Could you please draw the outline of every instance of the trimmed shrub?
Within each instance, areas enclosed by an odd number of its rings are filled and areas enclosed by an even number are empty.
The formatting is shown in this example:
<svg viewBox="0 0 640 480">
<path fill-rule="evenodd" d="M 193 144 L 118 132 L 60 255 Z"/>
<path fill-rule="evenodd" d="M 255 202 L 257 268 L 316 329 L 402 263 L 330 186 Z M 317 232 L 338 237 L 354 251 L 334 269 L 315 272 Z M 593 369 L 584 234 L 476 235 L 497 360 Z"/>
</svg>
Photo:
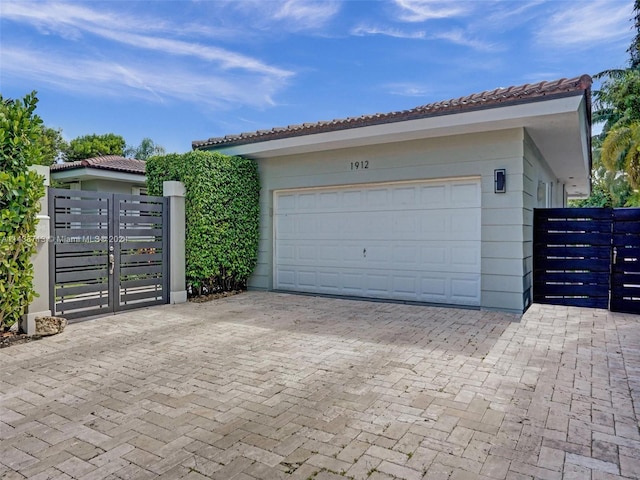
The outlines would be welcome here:
<svg viewBox="0 0 640 480">
<path fill-rule="evenodd" d="M 42 130 L 42 120 L 34 113 L 38 101 L 34 92 L 24 97 L 23 101 L 0 98 L 0 292 L 0 327 L 9 326 L 20 319 L 35 296 L 32 282 L 34 273 L 30 258 L 36 251 L 35 233 L 37 220 L 36 216 L 40 207 L 39 199 L 44 195 L 43 177 L 27 169 L 29 165 L 38 163 L 42 155 L 41 148 L 38 141 Z"/>
<path fill-rule="evenodd" d="M 191 296 L 246 288 L 246 283 L 256 266 L 259 235 L 259 194 L 260 186 L 256 161 L 240 157 L 232 157 L 205 151 L 194 151 L 186 153 L 152 157 L 146 163 L 147 183 L 150 195 L 162 195 L 162 181 L 178 180 L 184 182 L 186 189 L 186 269 L 187 289 Z"/>
</svg>

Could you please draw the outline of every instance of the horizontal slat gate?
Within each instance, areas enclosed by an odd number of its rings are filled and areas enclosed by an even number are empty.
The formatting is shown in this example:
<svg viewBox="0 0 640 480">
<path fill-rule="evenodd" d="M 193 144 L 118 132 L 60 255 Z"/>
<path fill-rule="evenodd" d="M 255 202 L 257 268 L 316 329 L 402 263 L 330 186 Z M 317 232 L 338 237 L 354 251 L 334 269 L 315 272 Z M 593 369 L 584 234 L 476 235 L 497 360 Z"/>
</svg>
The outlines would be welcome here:
<svg viewBox="0 0 640 480">
<path fill-rule="evenodd" d="M 119 253 L 114 275 L 118 280 L 117 298 L 114 306 L 117 311 L 165 303 L 168 297 L 168 256 L 167 239 L 168 229 L 162 227 L 166 224 L 166 198 L 145 196 L 115 195 L 114 202 L 117 219 L 116 226 Z"/>
<path fill-rule="evenodd" d="M 52 313 L 71 319 L 99 314 L 113 311 L 113 302 L 110 295 L 112 279 L 109 273 L 109 240 L 113 235 L 109 221 L 109 215 L 112 205 L 112 194 L 99 192 L 57 189 L 51 188 L 49 192 L 49 210 L 51 217 L 51 253 L 50 284 L 52 288 Z"/>
<path fill-rule="evenodd" d="M 609 308 L 609 285 L 611 257 L 611 228 L 612 210 L 605 208 L 560 208 L 558 209 L 535 209 L 534 217 L 534 302 L 541 303 L 600 308 Z"/>
<path fill-rule="evenodd" d="M 613 209 L 613 259 L 611 285 L 611 300 L 610 307 L 612 311 L 635 313 L 640 313 L 640 208 L 630 208 L 626 209 Z"/>
<path fill-rule="evenodd" d="M 124 195 L 108 193 L 49 188 L 49 199 L 52 238 L 50 260 L 50 283 L 52 290 L 51 310 L 57 315 L 72 319 L 165 303 L 168 301 L 168 199 L 161 197 Z"/>
</svg>

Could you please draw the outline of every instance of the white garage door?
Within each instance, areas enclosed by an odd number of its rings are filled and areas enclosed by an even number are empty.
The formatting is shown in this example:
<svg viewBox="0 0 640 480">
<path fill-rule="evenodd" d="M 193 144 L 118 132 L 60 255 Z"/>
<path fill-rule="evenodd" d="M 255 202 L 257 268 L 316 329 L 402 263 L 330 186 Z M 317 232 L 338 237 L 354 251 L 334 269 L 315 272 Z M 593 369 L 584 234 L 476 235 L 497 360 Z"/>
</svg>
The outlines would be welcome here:
<svg viewBox="0 0 640 480">
<path fill-rule="evenodd" d="M 466 305 L 480 305 L 480 245 L 481 235 L 479 178 L 453 181 L 432 181 L 336 188 L 278 191 L 275 195 L 275 288 L 280 290 Z"/>
</svg>

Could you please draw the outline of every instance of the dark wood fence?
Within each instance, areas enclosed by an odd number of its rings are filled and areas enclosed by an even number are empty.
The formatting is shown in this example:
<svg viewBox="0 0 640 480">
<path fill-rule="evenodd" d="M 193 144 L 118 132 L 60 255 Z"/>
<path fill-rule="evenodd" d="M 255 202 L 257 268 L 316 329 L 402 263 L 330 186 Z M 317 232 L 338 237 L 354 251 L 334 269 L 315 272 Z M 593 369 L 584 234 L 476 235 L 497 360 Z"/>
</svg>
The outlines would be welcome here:
<svg viewBox="0 0 640 480">
<path fill-rule="evenodd" d="M 534 215 L 534 302 L 541 303 L 610 309 L 614 311 L 640 313 L 640 209 L 578 208 L 536 209 Z"/>
<path fill-rule="evenodd" d="M 611 257 L 611 209 L 582 209 L 565 208 L 561 209 L 535 209 L 534 217 L 534 302 L 601 308 L 608 308 L 609 298 L 609 276 Z"/>
</svg>

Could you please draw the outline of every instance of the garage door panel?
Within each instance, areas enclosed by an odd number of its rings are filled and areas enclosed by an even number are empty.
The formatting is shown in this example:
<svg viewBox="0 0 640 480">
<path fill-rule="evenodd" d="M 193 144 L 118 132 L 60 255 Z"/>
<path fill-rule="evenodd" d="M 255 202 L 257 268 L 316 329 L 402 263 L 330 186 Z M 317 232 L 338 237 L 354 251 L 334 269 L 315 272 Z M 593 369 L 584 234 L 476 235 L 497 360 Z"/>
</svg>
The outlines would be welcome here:
<svg viewBox="0 0 640 480">
<path fill-rule="evenodd" d="M 392 259 L 394 263 L 399 264 L 404 264 L 415 265 L 416 259 L 420 259 L 420 250 L 419 245 L 401 245 L 392 247 Z"/>
<path fill-rule="evenodd" d="M 388 276 L 386 275 L 368 274 L 366 278 L 366 294 L 376 296 L 384 295 L 388 295 L 390 291 L 389 280 Z"/>
<path fill-rule="evenodd" d="M 277 192 L 275 200 L 275 288 L 301 291 L 473 305 L 478 305 L 480 297 L 480 182 L 474 180 L 356 187 L 293 192 Z"/>
<path fill-rule="evenodd" d="M 401 298 L 406 299 L 416 299 L 417 295 L 418 289 L 416 284 L 418 279 L 412 275 L 396 274 L 392 276 L 392 283 L 393 293 Z"/>
<path fill-rule="evenodd" d="M 284 269 L 279 267 L 276 273 L 278 288 L 289 289 L 297 290 L 296 277 L 296 271 Z"/>
<path fill-rule="evenodd" d="M 296 258 L 295 253 L 296 249 L 294 245 L 289 245 L 281 244 L 277 251 L 277 257 L 276 259 L 279 264 L 284 264 L 291 263 L 295 262 Z"/>
<path fill-rule="evenodd" d="M 430 269 L 435 269 L 438 271 L 442 270 L 449 262 L 450 255 L 448 255 L 449 249 L 450 247 L 439 244 L 435 244 L 431 245 L 425 245 L 421 246 L 421 265 Z"/>
<path fill-rule="evenodd" d="M 340 204 L 339 200 L 340 194 L 339 192 L 329 192 L 327 193 L 321 193 L 317 196 L 319 196 L 319 206 L 322 208 L 334 209 L 339 208 Z"/>
<path fill-rule="evenodd" d="M 447 297 L 447 279 L 443 276 L 424 276 L 421 280 L 421 293 L 422 295 L 421 300 L 426 301 L 434 301 L 434 299 L 438 299 L 440 301 L 444 301 Z M 425 300 L 425 298 L 429 298 L 429 300 Z"/>
<path fill-rule="evenodd" d="M 317 284 L 317 274 L 315 270 L 299 270 L 297 273 L 297 277 L 296 282 L 299 287 L 304 288 L 315 288 Z"/>
<path fill-rule="evenodd" d="M 392 192 L 392 201 L 391 208 L 401 210 L 408 207 L 411 208 L 416 205 L 416 187 L 399 187 L 391 190 Z"/>
<path fill-rule="evenodd" d="M 350 267 L 391 270 L 401 268 L 408 271 L 465 272 L 480 269 L 480 253 L 474 242 L 449 242 L 445 245 L 436 241 L 406 241 L 391 245 L 386 241 L 347 241 L 326 245 L 318 245 L 318 240 L 280 241 L 276 257 L 277 264 L 284 266 L 308 266 L 313 265 L 337 268 Z"/>
<path fill-rule="evenodd" d="M 459 245 L 450 247 L 451 257 L 451 264 L 460 267 L 465 270 L 473 269 L 479 271 L 481 259 L 480 253 L 476 247 L 471 245 L 469 246 L 463 246 Z"/>
<path fill-rule="evenodd" d="M 293 194 L 284 194 L 284 193 L 278 196 L 278 208 L 280 212 L 295 211 L 296 209 L 296 201 L 299 195 Z"/>
<path fill-rule="evenodd" d="M 447 187 L 444 185 L 431 185 L 429 186 L 424 186 L 420 188 L 420 201 L 419 205 L 423 208 L 440 208 L 446 206 L 447 202 Z"/>
<path fill-rule="evenodd" d="M 302 261 L 312 262 L 316 263 L 318 259 L 317 254 L 317 247 L 310 245 L 308 246 L 300 246 L 296 248 L 296 258 Z"/>
<path fill-rule="evenodd" d="M 480 187 L 479 183 L 476 182 L 472 183 L 460 183 L 451 185 L 450 199 L 450 208 L 459 207 L 470 207 L 479 205 L 480 191 Z"/>
<path fill-rule="evenodd" d="M 480 275 L 476 277 L 458 278 L 451 278 L 451 298 L 454 303 L 464 304 L 477 305 L 476 300 L 480 294 Z"/>
<path fill-rule="evenodd" d="M 335 293 L 339 293 L 339 287 L 336 285 L 339 285 L 340 277 L 339 273 L 323 271 L 318 273 L 318 285 L 323 289 Z"/>
<path fill-rule="evenodd" d="M 366 205 L 370 208 L 385 208 L 389 203 L 388 197 L 389 193 L 388 189 L 384 188 L 372 188 L 365 191 Z"/>
</svg>

